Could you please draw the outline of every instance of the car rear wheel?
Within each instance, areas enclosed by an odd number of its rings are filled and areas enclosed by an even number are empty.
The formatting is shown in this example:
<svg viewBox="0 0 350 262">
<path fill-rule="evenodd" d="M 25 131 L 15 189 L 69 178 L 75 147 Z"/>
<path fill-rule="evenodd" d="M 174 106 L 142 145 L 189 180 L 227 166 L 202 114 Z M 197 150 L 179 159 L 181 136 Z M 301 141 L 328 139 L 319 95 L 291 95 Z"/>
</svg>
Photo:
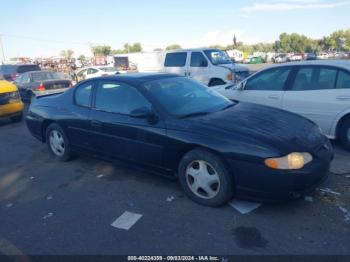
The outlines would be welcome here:
<svg viewBox="0 0 350 262">
<path fill-rule="evenodd" d="M 18 115 L 10 117 L 11 121 L 14 122 L 21 122 L 23 118 L 23 113 L 21 113 Z"/>
<path fill-rule="evenodd" d="M 340 140 L 343 146 L 349 151 L 350 151 L 350 118 L 348 118 L 342 125 L 340 129 L 340 134 L 339 132 L 340 138 Z"/>
<path fill-rule="evenodd" d="M 195 149 L 184 155 L 179 165 L 178 173 L 181 186 L 188 197 L 197 203 L 208 206 L 219 206 L 224 204 L 232 198 L 234 190 L 233 183 L 233 179 L 221 159 L 211 152 L 203 149 Z"/>
<path fill-rule="evenodd" d="M 70 149 L 70 145 L 68 140 L 62 128 L 57 124 L 54 123 L 49 125 L 46 131 L 46 140 L 49 148 L 52 153 L 58 160 L 63 161 L 68 161 L 71 157 Z"/>
</svg>

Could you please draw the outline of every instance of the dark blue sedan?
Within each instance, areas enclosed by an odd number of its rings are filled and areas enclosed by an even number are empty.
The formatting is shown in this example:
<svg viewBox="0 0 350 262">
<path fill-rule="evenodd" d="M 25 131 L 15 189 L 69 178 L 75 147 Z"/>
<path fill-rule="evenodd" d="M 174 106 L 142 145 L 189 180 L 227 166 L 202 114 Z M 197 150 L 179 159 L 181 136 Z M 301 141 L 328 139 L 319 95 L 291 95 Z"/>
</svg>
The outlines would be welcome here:
<svg viewBox="0 0 350 262">
<path fill-rule="evenodd" d="M 298 197 L 313 189 L 325 179 L 333 156 L 331 144 L 314 123 L 298 115 L 265 106 L 231 101 L 197 82 L 184 77 L 168 74 L 130 74 L 91 79 L 80 83 L 75 87 L 62 94 L 51 95 L 35 99 L 31 105 L 26 119 L 29 130 L 38 139 L 48 144 L 48 148 L 58 160 L 67 161 L 74 154 L 81 153 L 98 156 L 107 159 L 117 159 L 129 165 L 155 173 L 178 178 L 183 189 L 189 198 L 201 204 L 212 206 L 222 205 L 235 196 L 244 199 L 270 201 L 279 201 Z"/>
</svg>

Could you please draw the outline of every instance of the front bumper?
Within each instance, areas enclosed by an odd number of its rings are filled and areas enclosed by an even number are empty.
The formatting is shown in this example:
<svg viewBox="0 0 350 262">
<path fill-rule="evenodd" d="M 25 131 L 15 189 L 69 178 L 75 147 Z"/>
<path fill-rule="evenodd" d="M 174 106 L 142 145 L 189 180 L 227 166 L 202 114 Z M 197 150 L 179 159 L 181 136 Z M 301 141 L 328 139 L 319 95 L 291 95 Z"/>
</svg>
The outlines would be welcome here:
<svg viewBox="0 0 350 262">
<path fill-rule="evenodd" d="M 11 103 L 4 105 L 0 105 L 0 117 L 9 117 L 17 115 L 21 113 L 23 113 L 22 112 L 24 108 L 24 104 L 21 102 L 14 102 L 16 103 Z"/>
<path fill-rule="evenodd" d="M 333 152 L 331 144 L 327 141 L 326 146 L 320 149 L 314 157 L 313 161 L 306 165 L 303 169 L 297 170 L 281 170 L 271 169 L 267 167 L 262 163 L 252 163 L 244 161 L 230 160 L 228 161 L 234 176 L 236 188 L 236 197 L 245 200 L 269 202 L 278 202 L 298 198 L 312 191 L 326 180 L 328 176 L 330 164 L 333 158 Z"/>
</svg>

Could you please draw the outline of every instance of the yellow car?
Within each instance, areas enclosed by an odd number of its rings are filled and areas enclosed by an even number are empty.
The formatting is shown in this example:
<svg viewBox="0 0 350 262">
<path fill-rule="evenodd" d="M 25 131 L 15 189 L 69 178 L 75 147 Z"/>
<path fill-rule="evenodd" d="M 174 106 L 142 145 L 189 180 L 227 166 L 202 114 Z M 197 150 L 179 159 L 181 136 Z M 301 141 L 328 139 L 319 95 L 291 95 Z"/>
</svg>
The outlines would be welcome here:
<svg viewBox="0 0 350 262">
<path fill-rule="evenodd" d="M 0 75 L 0 119 L 9 117 L 13 122 L 18 122 L 22 120 L 23 115 L 23 111 L 24 105 L 21 100 L 17 87 L 8 81 L 2 80 Z"/>
</svg>

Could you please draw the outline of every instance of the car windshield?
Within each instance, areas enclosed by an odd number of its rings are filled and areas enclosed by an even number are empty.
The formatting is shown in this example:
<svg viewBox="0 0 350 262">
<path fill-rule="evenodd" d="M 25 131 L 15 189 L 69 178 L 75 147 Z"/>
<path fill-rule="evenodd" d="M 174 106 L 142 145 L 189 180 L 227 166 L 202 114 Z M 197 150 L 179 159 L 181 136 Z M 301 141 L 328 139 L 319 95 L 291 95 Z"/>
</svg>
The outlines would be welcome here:
<svg viewBox="0 0 350 262">
<path fill-rule="evenodd" d="M 214 91 L 196 81 L 182 77 L 174 77 L 170 78 L 147 82 L 144 86 L 152 96 L 170 115 L 181 118 L 194 115 L 207 114 L 222 110 L 234 104 L 233 102 Z"/>
<path fill-rule="evenodd" d="M 99 69 L 105 72 L 115 72 L 116 70 L 116 68 L 112 67 L 100 67 Z"/>
<path fill-rule="evenodd" d="M 211 62 L 211 63 L 215 65 L 224 64 L 229 64 L 233 63 L 229 56 L 228 55 L 225 51 L 217 50 L 204 50 L 204 52 L 208 58 Z"/>
<path fill-rule="evenodd" d="M 64 74 L 60 73 L 52 72 L 36 72 L 31 74 L 34 82 L 38 82 L 46 80 L 57 79 L 66 79 Z"/>
</svg>

